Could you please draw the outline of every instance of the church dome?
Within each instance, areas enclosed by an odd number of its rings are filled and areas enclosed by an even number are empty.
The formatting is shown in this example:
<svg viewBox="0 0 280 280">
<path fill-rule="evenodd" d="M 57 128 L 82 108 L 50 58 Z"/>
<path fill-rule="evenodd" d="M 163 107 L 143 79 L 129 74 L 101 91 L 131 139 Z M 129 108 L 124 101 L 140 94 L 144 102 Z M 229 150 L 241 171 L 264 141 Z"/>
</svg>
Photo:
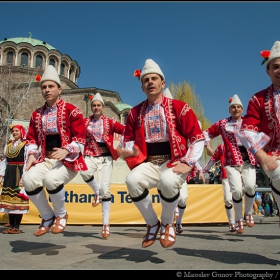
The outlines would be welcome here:
<svg viewBox="0 0 280 280">
<path fill-rule="evenodd" d="M 116 103 L 115 105 L 118 109 L 119 111 L 123 111 L 125 109 L 130 109 L 133 107 L 131 105 L 120 102 Z"/>
<path fill-rule="evenodd" d="M 4 38 L 4 40 L 2 41 L 0 41 L 0 45 L 4 43 L 5 42 L 12 42 L 16 44 L 27 43 L 35 47 L 36 46 L 43 46 L 47 48 L 49 50 L 54 50 L 56 49 L 52 46 L 48 44 L 44 41 L 43 41 L 36 39 L 32 38 L 32 34 L 33 33 L 29 32 L 29 37 L 24 37 L 8 38 Z"/>
</svg>

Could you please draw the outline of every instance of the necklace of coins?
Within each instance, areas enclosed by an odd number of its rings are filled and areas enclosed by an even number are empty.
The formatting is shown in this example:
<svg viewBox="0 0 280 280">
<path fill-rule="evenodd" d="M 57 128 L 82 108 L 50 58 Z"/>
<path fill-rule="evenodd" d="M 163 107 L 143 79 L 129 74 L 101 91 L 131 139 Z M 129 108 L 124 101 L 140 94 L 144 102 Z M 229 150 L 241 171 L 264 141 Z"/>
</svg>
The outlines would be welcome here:
<svg viewBox="0 0 280 280">
<path fill-rule="evenodd" d="M 13 145 L 13 143 L 11 143 L 7 145 L 6 156 L 9 158 L 13 158 L 17 157 L 20 152 L 20 151 L 25 144 L 27 142 L 23 141 L 21 143 L 16 146 Z"/>
</svg>

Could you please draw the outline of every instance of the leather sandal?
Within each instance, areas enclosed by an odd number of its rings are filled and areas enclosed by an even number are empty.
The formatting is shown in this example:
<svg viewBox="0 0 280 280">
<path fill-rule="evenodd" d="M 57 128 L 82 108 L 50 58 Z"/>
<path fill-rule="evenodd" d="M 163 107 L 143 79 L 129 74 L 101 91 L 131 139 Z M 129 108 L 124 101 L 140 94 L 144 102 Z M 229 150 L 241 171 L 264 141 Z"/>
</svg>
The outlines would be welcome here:
<svg viewBox="0 0 280 280">
<path fill-rule="evenodd" d="M 19 234 L 22 232 L 20 230 L 16 228 L 12 228 L 9 232 L 9 234 Z"/>
<path fill-rule="evenodd" d="M 12 229 L 13 228 L 9 228 L 5 230 L 1 233 L 5 234 L 9 234 Z"/>
<path fill-rule="evenodd" d="M 161 223 L 162 230 L 160 234 L 160 245 L 161 243 L 162 247 L 167 248 L 175 244 L 176 238 L 175 229 L 173 224 L 169 224 L 165 225 Z M 171 228 L 173 228 L 174 235 L 172 234 L 171 233 Z"/>
<path fill-rule="evenodd" d="M 142 247 L 145 248 L 150 246 L 155 242 L 158 232 L 160 228 L 160 221 L 159 221 L 154 225 L 153 226 L 147 225 L 147 230 L 142 242 Z M 156 229 L 154 233 L 152 233 L 150 232 L 152 228 L 153 228 L 156 227 Z"/>
<path fill-rule="evenodd" d="M 180 234 L 183 233 L 183 229 L 182 224 L 177 224 L 176 222 L 175 226 L 176 228 L 176 232 Z"/>
<path fill-rule="evenodd" d="M 106 238 L 110 236 L 110 225 L 103 225 L 101 234 L 103 238 Z"/>
<path fill-rule="evenodd" d="M 238 220 L 236 223 L 235 228 L 236 230 L 234 231 L 238 234 L 242 234 L 244 232 L 244 228 L 243 219 L 240 219 L 242 220 Z"/>
<path fill-rule="evenodd" d="M 95 194 L 95 197 L 93 201 L 92 202 L 92 207 L 95 207 L 99 205 L 100 204 L 100 200 L 99 195 Z"/>
<path fill-rule="evenodd" d="M 63 232 L 66 227 L 67 223 L 68 215 L 66 212 L 66 215 L 62 217 L 56 217 L 53 225 L 51 229 L 52 233 L 56 234 L 61 233 Z"/>
<path fill-rule="evenodd" d="M 254 220 L 252 214 L 248 214 L 247 216 L 246 214 L 246 223 L 248 227 L 253 227 L 254 225 Z"/>
<path fill-rule="evenodd" d="M 232 224 L 232 222 L 229 226 L 229 232 L 231 233 L 236 231 L 235 224 Z"/>
<path fill-rule="evenodd" d="M 38 229 L 34 234 L 36 237 L 43 235 L 49 231 L 54 222 L 55 218 L 55 216 L 54 216 L 51 218 L 46 220 L 42 219 L 41 223 Z"/>
<path fill-rule="evenodd" d="M 10 225 L 11 224 L 8 223 L 4 224 L 4 227 L 10 227 Z"/>
</svg>

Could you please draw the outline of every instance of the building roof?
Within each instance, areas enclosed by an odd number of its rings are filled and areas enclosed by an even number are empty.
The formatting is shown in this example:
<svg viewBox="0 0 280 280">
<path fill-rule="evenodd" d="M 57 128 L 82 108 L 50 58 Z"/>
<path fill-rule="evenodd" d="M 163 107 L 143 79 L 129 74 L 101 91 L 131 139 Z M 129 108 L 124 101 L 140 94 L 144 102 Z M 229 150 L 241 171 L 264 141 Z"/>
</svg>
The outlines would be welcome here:
<svg viewBox="0 0 280 280">
<path fill-rule="evenodd" d="M 7 38 L 3 39 L 5 40 L 0 41 L 0 45 L 6 42 L 12 42 L 16 44 L 27 43 L 33 46 L 43 46 L 47 48 L 49 50 L 56 50 L 54 47 L 48 44 L 44 41 L 32 38 L 32 34 L 33 33 L 29 32 L 29 37 L 25 37 Z M 126 109 L 131 109 L 132 107 L 131 105 L 120 102 L 119 102 L 115 104 L 114 104 L 119 111 L 122 111 Z"/>
<path fill-rule="evenodd" d="M 48 44 L 44 41 L 39 40 L 32 38 L 32 34 L 33 33 L 29 32 L 29 37 L 22 37 L 10 38 L 6 38 L 2 41 L 0 41 L 0 45 L 5 42 L 12 42 L 16 44 L 24 43 L 28 43 L 32 45 L 33 46 L 43 46 L 47 48 L 49 50 L 54 50 L 56 49 L 52 46 Z"/>
<path fill-rule="evenodd" d="M 132 106 L 121 102 L 117 102 L 119 103 L 113 104 L 116 106 L 119 111 L 123 111 L 124 109 L 128 109 L 132 108 Z"/>
</svg>

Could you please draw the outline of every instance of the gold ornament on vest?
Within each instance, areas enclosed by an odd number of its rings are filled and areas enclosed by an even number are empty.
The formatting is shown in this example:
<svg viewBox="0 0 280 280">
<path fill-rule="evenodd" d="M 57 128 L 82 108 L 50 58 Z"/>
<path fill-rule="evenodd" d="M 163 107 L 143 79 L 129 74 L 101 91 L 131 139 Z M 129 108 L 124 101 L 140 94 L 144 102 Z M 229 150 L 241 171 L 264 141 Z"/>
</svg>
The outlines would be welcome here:
<svg viewBox="0 0 280 280">
<path fill-rule="evenodd" d="M 8 158 L 14 158 L 18 156 L 20 152 L 20 151 L 24 145 L 25 145 L 26 141 L 22 141 L 21 143 L 16 146 L 13 145 L 13 143 L 9 143 L 7 146 L 6 155 Z"/>
</svg>

